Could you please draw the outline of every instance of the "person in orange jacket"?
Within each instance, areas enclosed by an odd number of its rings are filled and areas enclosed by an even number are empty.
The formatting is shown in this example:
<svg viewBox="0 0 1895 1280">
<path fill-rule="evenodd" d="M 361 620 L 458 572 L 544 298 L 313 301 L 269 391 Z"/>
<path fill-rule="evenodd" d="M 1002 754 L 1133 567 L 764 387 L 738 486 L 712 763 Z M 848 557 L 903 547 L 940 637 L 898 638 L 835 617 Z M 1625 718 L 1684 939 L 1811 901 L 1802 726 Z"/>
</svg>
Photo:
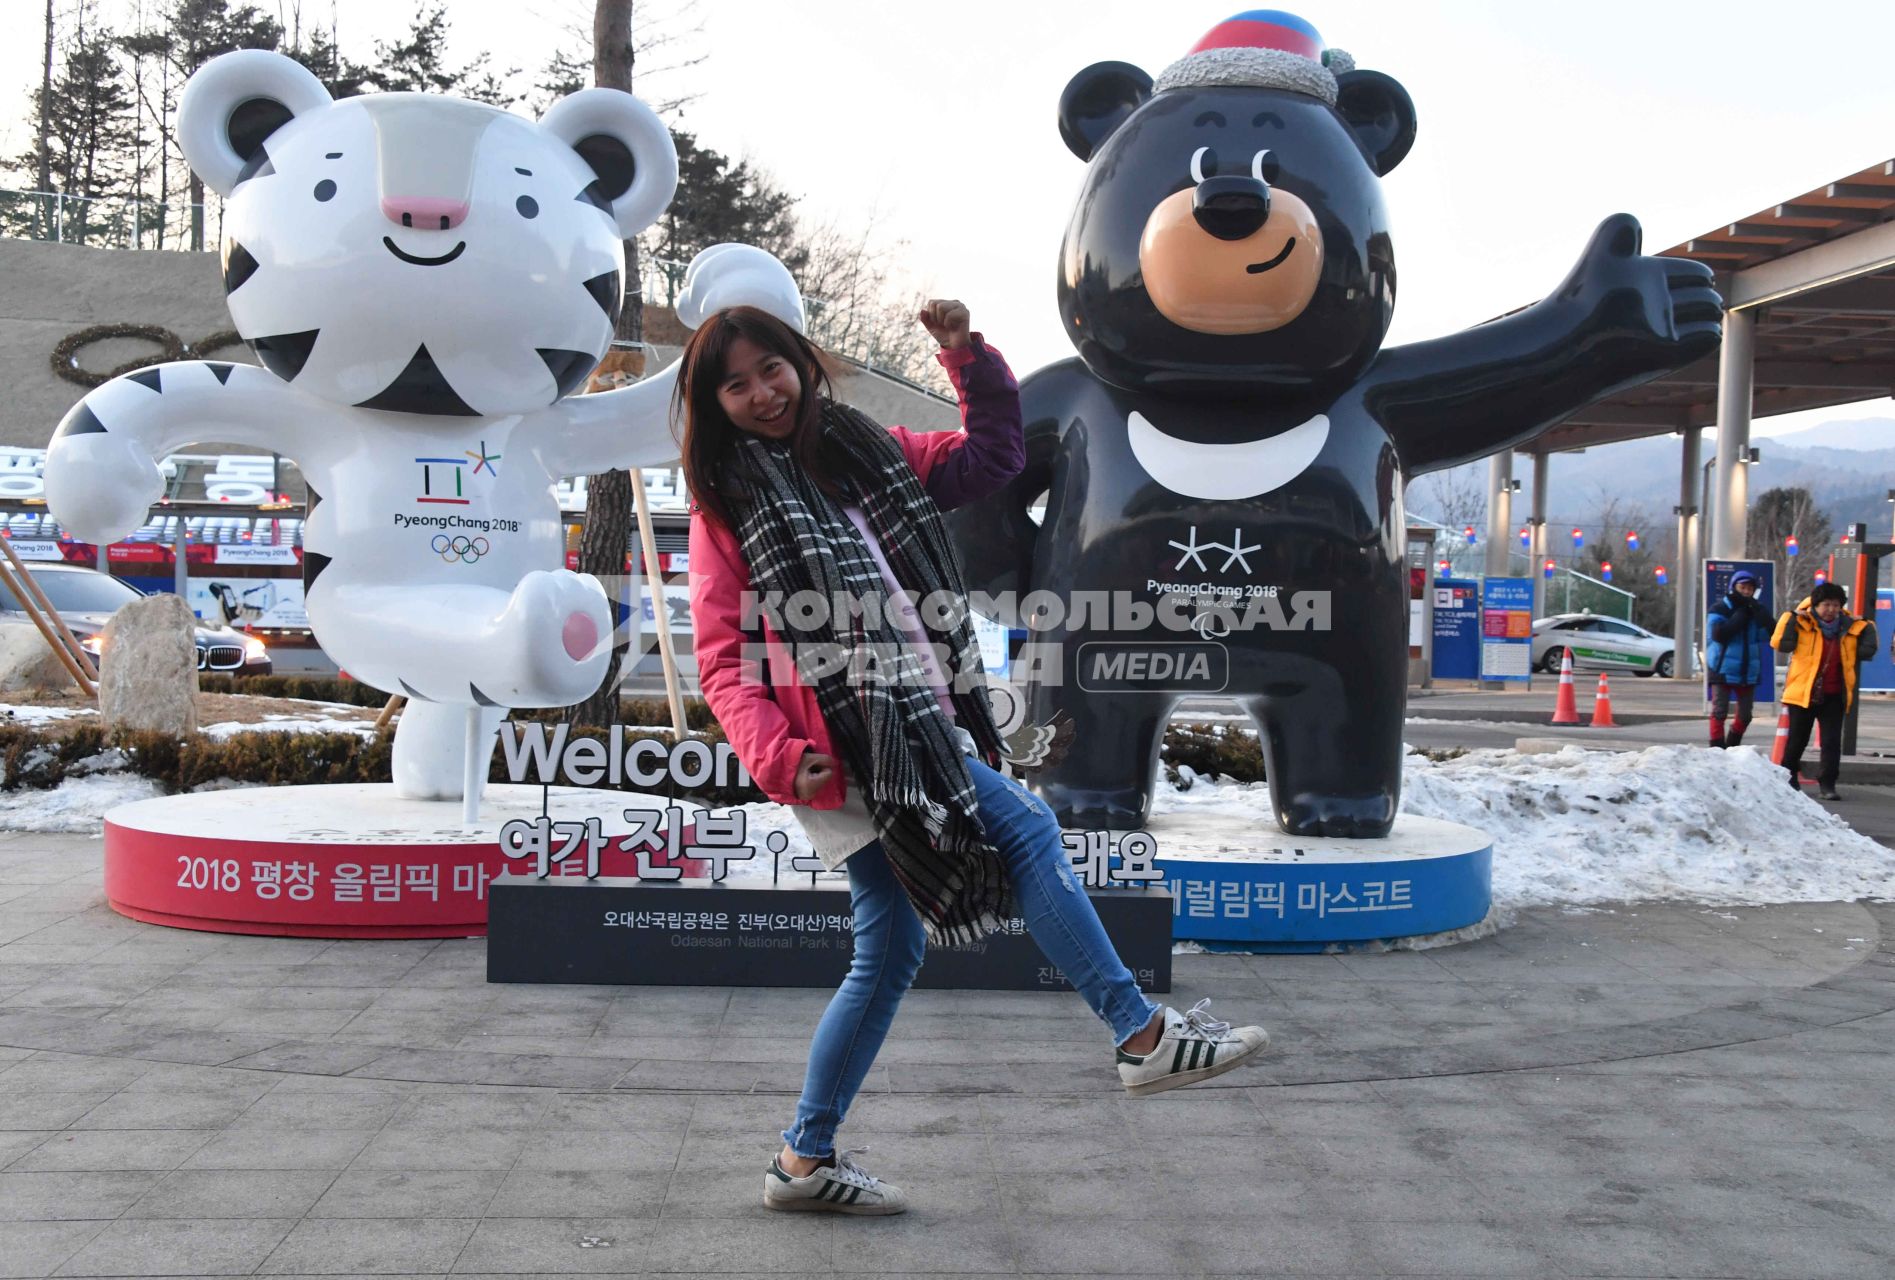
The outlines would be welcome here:
<svg viewBox="0 0 1895 1280">
<path fill-rule="evenodd" d="M 1837 583 L 1818 584 L 1801 606 L 1780 616 L 1771 641 L 1775 650 L 1792 655 L 1782 695 L 1788 714 L 1788 737 L 1783 760 L 1792 787 L 1800 787 L 1802 758 L 1813 725 L 1820 727 L 1819 799 L 1840 800 L 1836 787 L 1840 761 L 1843 719 L 1856 694 L 1858 665 L 1873 655 L 1879 642 L 1873 622 L 1846 613 L 1847 591 Z"/>
</svg>

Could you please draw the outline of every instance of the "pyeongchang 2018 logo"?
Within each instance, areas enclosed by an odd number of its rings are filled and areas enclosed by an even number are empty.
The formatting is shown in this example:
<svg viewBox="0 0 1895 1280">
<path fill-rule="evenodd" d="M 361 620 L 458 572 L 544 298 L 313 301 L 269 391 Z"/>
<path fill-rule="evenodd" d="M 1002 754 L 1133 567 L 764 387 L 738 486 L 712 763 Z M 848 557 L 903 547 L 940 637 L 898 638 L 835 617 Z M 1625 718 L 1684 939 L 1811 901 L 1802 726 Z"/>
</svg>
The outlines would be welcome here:
<svg viewBox="0 0 1895 1280">
<path fill-rule="evenodd" d="M 472 564 L 476 563 L 487 554 L 491 548 L 487 538 L 474 536 L 438 534 L 431 540 L 431 549 L 446 562 Z"/>
</svg>

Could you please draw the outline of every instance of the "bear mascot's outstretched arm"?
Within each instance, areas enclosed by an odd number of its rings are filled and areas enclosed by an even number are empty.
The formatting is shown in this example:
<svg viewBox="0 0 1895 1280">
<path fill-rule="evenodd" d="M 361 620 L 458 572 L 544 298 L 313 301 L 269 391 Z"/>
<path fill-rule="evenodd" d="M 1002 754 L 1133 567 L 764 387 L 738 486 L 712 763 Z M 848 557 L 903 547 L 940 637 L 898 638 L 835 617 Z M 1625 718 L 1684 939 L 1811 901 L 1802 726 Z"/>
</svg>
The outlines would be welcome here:
<svg viewBox="0 0 1895 1280">
<path fill-rule="evenodd" d="M 1710 268 L 1691 260 L 1642 256 L 1638 221 L 1626 213 L 1603 221 L 1568 278 L 1544 300 L 1513 315 L 1445 337 L 1385 350 L 1366 376 L 1365 404 L 1396 440 L 1408 476 L 1476 459 L 1530 439 L 1582 408 L 1624 388 L 1684 366 L 1718 348 L 1722 309 Z"/>
</svg>

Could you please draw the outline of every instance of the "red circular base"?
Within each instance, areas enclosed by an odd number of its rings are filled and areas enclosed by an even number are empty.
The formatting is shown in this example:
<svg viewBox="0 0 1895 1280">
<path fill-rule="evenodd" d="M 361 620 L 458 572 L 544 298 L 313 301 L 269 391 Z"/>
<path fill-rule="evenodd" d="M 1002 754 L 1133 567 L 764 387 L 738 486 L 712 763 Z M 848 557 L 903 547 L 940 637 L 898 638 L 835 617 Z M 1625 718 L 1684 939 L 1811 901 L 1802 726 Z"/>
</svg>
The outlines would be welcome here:
<svg viewBox="0 0 1895 1280">
<path fill-rule="evenodd" d="M 341 785 L 233 790 L 165 797 L 122 806 L 105 815 L 104 886 L 110 907 L 131 919 L 178 928 L 271 936 L 342 938 L 431 938 L 485 936 L 488 882 L 503 873 L 532 874 L 532 866 L 502 853 L 498 832 L 507 821 L 548 818 L 561 823 L 599 819 L 601 875 L 636 875 L 636 857 L 617 838 L 634 830 L 623 815 L 628 809 L 662 815 L 669 806 L 692 815 L 698 806 L 639 793 L 494 784 L 483 797 L 478 824 L 462 828 L 460 802 L 398 799 L 389 785 Z M 552 874 L 585 875 L 584 849 L 552 868 Z"/>
</svg>

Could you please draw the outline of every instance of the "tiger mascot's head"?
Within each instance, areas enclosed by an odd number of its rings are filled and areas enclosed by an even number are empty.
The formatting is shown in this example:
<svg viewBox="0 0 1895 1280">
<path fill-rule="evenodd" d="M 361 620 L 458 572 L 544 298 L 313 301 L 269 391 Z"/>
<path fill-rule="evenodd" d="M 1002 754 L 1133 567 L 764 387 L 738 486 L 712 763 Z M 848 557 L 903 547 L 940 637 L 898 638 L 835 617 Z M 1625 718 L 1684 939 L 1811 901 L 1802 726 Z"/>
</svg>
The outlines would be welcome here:
<svg viewBox="0 0 1895 1280">
<path fill-rule="evenodd" d="M 224 282 L 235 327 L 268 369 L 305 392 L 336 403 L 397 412 L 486 416 L 540 409 L 576 389 L 608 348 L 625 287 L 623 241 L 657 220 L 677 189 L 677 157 L 666 126 L 637 98 L 609 89 L 588 89 L 559 101 L 537 123 L 490 106 L 443 96 L 397 93 L 334 100 L 307 68 L 266 51 L 239 51 L 214 59 L 189 79 L 180 105 L 179 140 L 194 172 L 227 199 L 223 223 Z"/>
</svg>

